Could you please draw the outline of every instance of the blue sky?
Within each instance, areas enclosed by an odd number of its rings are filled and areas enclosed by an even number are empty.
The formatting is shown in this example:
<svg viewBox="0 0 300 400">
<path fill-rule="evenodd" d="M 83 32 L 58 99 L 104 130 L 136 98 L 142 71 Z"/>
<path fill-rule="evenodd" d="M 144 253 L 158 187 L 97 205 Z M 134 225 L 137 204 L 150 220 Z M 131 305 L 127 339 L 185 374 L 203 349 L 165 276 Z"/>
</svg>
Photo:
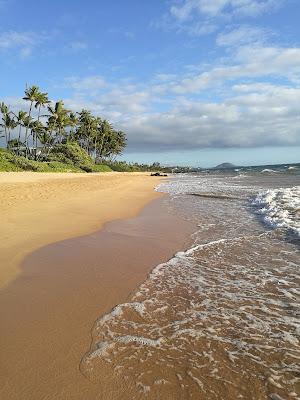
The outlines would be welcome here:
<svg viewBox="0 0 300 400">
<path fill-rule="evenodd" d="M 164 0 L 63 1 L 0 0 L 0 99 L 15 107 L 22 106 L 21 98 L 25 84 L 38 84 L 54 100 L 63 99 L 68 108 L 78 111 L 83 107 L 110 120 L 119 129 L 123 129 L 128 135 L 128 148 L 124 156 L 126 160 L 211 166 L 228 160 L 237 164 L 300 162 L 300 30 L 299 26 L 300 2 L 296 0 Z"/>
</svg>

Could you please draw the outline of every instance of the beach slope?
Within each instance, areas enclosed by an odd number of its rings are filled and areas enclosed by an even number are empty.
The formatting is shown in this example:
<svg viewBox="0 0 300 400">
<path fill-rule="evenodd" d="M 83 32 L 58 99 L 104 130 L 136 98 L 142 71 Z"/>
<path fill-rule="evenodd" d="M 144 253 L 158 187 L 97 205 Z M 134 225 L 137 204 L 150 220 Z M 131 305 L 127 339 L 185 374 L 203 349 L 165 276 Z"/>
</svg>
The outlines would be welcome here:
<svg viewBox="0 0 300 400">
<path fill-rule="evenodd" d="M 159 196 L 153 189 L 158 183 L 160 178 L 149 177 L 144 173 L 99 173 L 93 174 L 55 173 L 13 172 L 11 173 L 0 173 L 0 203 L 1 213 L 0 236 L 0 287 L 4 286 L 13 280 L 19 273 L 18 265 L 24 257 L 39 248 L 47 244 L 93 232 L 100 229 L 106 222 L 117 219 L 130 217 L 138 213 L 146 203 Z"/>
</svg>

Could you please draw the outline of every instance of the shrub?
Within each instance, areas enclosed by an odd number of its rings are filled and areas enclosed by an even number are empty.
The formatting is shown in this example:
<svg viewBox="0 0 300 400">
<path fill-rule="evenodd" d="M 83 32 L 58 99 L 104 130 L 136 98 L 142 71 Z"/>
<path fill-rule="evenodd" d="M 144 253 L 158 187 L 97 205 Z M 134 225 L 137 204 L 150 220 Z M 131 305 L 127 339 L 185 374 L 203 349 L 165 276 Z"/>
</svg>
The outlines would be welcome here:
<svg viewBox="0 0 300 400">
<path fill-rule="evenodd" d="M 95 164 L 93 168 L 93 172 L 111 172 L 112 170 L 108 165 L 102 164 Z"/>
<path fill-rule="evenodd" d="M 58 144 L 53 147 L 48 158 L 49 161 L 56 161 L 64 163 L 73 165 L 87 172 L 93 172 L 94 163 L 92 159 L 85 150 L 80 147 L 77 143 L 73 142 L 72 143 L 62 144 Z"/>
<path fill-rule="evenodd" d="M 106 164 L 114 171 L 123 172 L 137 172 L 141 171 L 141 169 L 135 165 L 126 163 L 127 162 L 121 161 L 119 162 L 111 162 Z"/>
<path fill-rule="evenodd" d="M 74 172 L 81 173 L 84 171 L 79 168 L 72 165 L 67 164 L 56 161 L 51 161 L 51 162 L 44 163 L 48 165 L 48 171 L 51 172 Z"/>
<path fill-rule="evenodd" d="M 13 154 L 12 154 L 7 151 L 3 149 L 0 149 L 0 171 L 21 171 L 22 169 L 14 164 L 13 160 L 14 158 Z"/>
<path fill-rule="evenodd" d="M 108 165 L 100 164 L 96 165 L 86 152 L 77 145 L 77 143 L 73 144 L 61 145 L 56 145 L 53 149 L 48 161 L 36 161 L 28 159 L 22 156 L 18 156 L 8 150 L 0 148 L 0 171 L 23 171 L 46 172 L 108 172 L 112 170 Z"/>
<path fill-rule="evenodd" d="M 23 170 L 36 171 L 43 168 L 42 166 L 39 166 L 39 163 L 32 160 L 30 160 L 22 156 L 14 156 L 14 160 L 13 161 L 15 165 Z"/>
</svg>

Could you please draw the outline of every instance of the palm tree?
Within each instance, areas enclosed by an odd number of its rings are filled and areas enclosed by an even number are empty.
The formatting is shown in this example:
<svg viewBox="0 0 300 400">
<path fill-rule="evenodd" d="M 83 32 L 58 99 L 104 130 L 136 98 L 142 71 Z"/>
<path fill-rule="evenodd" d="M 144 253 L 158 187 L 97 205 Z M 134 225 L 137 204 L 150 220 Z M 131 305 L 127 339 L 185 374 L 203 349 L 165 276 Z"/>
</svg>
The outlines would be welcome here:
<svg viewBox="0 0 300 400">
<path fill-rule="evenodd" d="M 34 121 L 30 124 L 30 127 L 36 142 L 37 144 L 37 140 L 40 139 L 40 141 L 44 139 L 45 137 L 45 131 L 48 129 L 38 120 Z M 34 152 L 35 160 L 37 160 L 37 148 L 36 146 Z"/>
<path fill-rule="evenodd" d="M 50 102 L 48 98 L 48 93 L 39 92 L 36 97 L 35 108 L 38 109 L 38 115 L 37 122 L 40 122 L 40 117 L 41 107 L 45 107 L 47 103 L 48 105 Z M 37 152 L 38 136 L 36 133 L 33 139 L 35 143 L 35 160 L 37 157 Z"/>
<path fill-rule="evenodd" d="M 2 114 L 2 119 L 3 123 L 0 124 L 0 126 L 4 128 L 4 135 L 6 143 L 6 147 L 8 147 L 8 136 L 7 131 L 6 116 L 9 115 L 9 109 L 7 105 L 6 106 L 4 102 L 2 102 L 0 106 L 0 110 Z"/>
<path fill-rule="evenodd" d="M 33 85 L 25 90 L 25 95 L 23 98 L 23 100 L 28 101 L 30 102 L 29 113 L 28 112 L 29 120 L 29 121 L 27 125 L 26 126 L 25 136 L 26 154 L 27 156 L 28 138 L 28 132 L 30 123 L 32 108 L 34 102 L 37 101 L 37 100 L 40 95 L 40 91 L 38 86 Z"/>
<path fill-rule="evenodd" d="M 55 125 L 53 122 L 49 121 L 49 118 L 48 117 L 47 126 L 44 126 L 44 129 L 41 133 L 40 131 L 39 139 L 43 146 L 40 155 L 43 156 L 41 155 L 46 155 L 50 152 L 51 146 L 54 142 L 55 139 L 54 139 L 52 135 L 55 129 Z M 36 158 L 39 159 L 39 156 Z"/>
<path fill-rule="evenodd" d="M 101 139 L 98 151 L 99 158 L 102 159 L 104 155 L 105 151 L 105 142 L 107 142 L 110 135 L 113 129 L 111 124 L 105 119 L 102 122 L 99 126 L 99 131 Z"/>
<path fill-rule="evenodd" d="M 11 131 L 15 129 L 16 128 L 18 124 L 14 119 L 14 118 L 7 114 L 6 120 L 8 135 L 8 148 L 11 147 Z"/>
<path fill-rule="evenodd" d="M 75 132 L 74 128 L 76 127 L 78 123 L 78 119 L 76 115 L 76 113 L 70 112 L 69 115 L 69 124 L 70 128 L 69 137 L 68 136 L 67 140 L 74 140 L 75 138 Z"/>
<path fill-rule="evenodd" d="M 57 138 L 56 138 L 59 143 L 61 143 L 64 135 L 66 126 L 68 126 L 69 120 L 68 116 L 69 110 L 68 110 L 64 108 L 64 104 L 62 100 L 56 102 L 54 107 L 50 106 L 48 106 L 48 111 L 50 115 L 48 117 L 48 124 L 50 124 L 53 129 L 57 134 Z"/>
<path fill-rule="evenodd" d="M 91 152 L 91 145 L 93 142 L 93 137 L 97 128 L 97 119 L 92 115 L 90 111 L 83 109 L 82 111 L 78 113 L 78 128 L 76 131 L 76 137 L 79 142 L 79 145 L 83 148 L 89 153 Z"/>
<path fill-rule="evenodd" d="M 71 112 L 65 108 L 63 101 L 59 101 L 51 105 L 46 92 L 41 92 L 38 86 L 31 86 L 25 90 L 24 100 L 29 101 L 29 112 L 21 111 L 14 113 L 10 111 L 7 105 L 0 103 L 0 109 L 2 120 L 0 125 L 6 141 L 6 148 L 15 150 L 20 155 L 20 145 L 24 140 L 25 152 L 26 158 L 29 153 L 29 139 L 32 134 L 33 146 L 35 149 L 35 160 L 45 155 L 46 159 L 54 144 L 69 142 L 67 141 L 71 140 L 77 142 L 88 154 L 96 160 L 113 160 L 117 155 L 121 154 L 126 144 L 126 135 L 121 131 L 116 131 L 108 121 L 95 116 L 89 111 L 84 109 L 77 113 Z M 18 125 L 18 138 L 11 140 L 11 133 Z M 44 148 L 38 156 L 37 151 L 38 139 Z M 37 119 L 32 119 L 33 105 L 37 111 Z M 42 115 L 42 109 L 47 106 L 48 114 Z M 41 117 L 47 117 L 46 125 L 41 122 Z M 26 130 L 23 136 L 23 129 Z"/>
<path fill-rule="evenodd" d="M 0 106 L 0 108 L 2 115 L 2 122 L 0 126 L 4 128 L 4 134 L 6 142 L 6 146 L 7 150 L 10 146 L 11 138 L 11 131 L 15 129 L 17 125 L 16 121 L 14 119 L 11 115 L 13 114 L 9 109 L 7 105 L 6 104 L 2 102 Z"/>
<path fill-rule="evenodd" d="M 19 146 L 21 142 L 21 135 L 22 127 L 27 125 L 25 125 L 25 124 L 27 116 L 27 113 L 21 110 L 22 111 L 19 111 L 17 115 L 15 115 L 17 122 L 19 126 L 18 139 L 18 145 L 17 149 L 19 153 Z"/>
</svg>

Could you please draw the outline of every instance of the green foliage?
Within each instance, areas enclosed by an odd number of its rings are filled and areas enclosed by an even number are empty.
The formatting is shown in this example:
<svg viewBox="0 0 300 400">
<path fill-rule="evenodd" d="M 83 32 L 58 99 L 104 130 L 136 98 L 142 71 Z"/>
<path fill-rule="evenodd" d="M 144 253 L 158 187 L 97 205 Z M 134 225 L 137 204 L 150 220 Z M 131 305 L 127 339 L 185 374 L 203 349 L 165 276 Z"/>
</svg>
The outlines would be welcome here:
<svg viewBox="0 0 300 400">
<path fill-rule="evenodd" d="M 83 170 L 75 166 L 54 161 L 48 162 L 40 162 L 32 160 L 29 160 L 24 157 L 15 155 L 15 154 L 3 149 L 0 149 L 0 171 L 23 171 L 46 172 L 83 172 Z"/>
<path fill-rule="evenodd" d="M 40 164 L 32 160 L 30 160 L 22 156 L 14 156 L 14 161 L 13 159 L 14 164 L 22 170 L 27 171 L 38 171 L 44 167 L 38 165 Z"/>
<path fill-rule="evenodd" d="M 107 165 L 109 165 L 112 170 L 120 172 L 163 172 L 167 173 L 168 172 L 172 172 L 172 169 L 167 167 L 162 166 L 158 163 L 157 162 L 150 165 L 146 164 L 130 163 L 128 163 L 124 161 L 118 161 L 120 162 L 114 161 L 116 162 L 108 162 Z"/>
<path fill-rule="evenodd" d="M 14 157 L 12 154 L 5 150 L 0 148 L 0 171 L 8 171 L 6 172 L 13 171 L 21 171 L 22 169 L 15 165 L 13 161 Z"/>
<path fill-rule="evenodd" d="M 54 161 L 53 161 L 45 163 L 48 167 L 48 171 L 44 171 L 47 172 L 84 172 L 81 169 L 72 165 L 66 164 L 60 162 Z M 42 164 L 44 164 L 43 162 Z"/>
<path fill-rule="evenodd" d="M 29 160 L 24 157 L 20 156 L 12 155 L 12 161 L 15 166 L 21 170 L 25 171 L 44 172 L 82 172 L 82 170 L 71 165 L 64 164 L 59 162 L 44 162 Z"/>
<path fill-rule="evenodd" d="M 55 151 L 47 161 L 38 161 L 30 160 L 22 156 L 18 156 L 7 150 L 0 148 L 0 171 L 23 171 L 46 172 L 107 172 L 112 171 L 109 166 L 102 164 L 95 164 L 84 150 L 79 147 L 76 143 L 74 144 L 69 143 L 68 145 L 58 145 L 55 147 Z"/>
<path fill-rule="evenodd" d="M 46 92 L 41 92 L 39 86 L 26 87 L 24 100 L 28 102 L 28 108 L 27 112 L 21 110 L 17 112 L 11 111 L 5 103 L 0 102 L 0 137 L 5 139 L 6 148 L 14 151 L 17 155 L 21 154 L 27 158 L 38 161 L 47 157 L 51 149 L 56 146 L 57 150 L 52 151 L 53 160 L 70 163 L 88 172 L 95 170 L 94 162 L 101 162 L 112 161 L 123 152 L 127 141 L 125 133 L 117 130 L 106 120 L 94 115 L 89 111 L 84 109 L 79 112 L 73 112 L 65 108 L 63 100 L 54 102 L 50 101 Z M 70 149 L 69 154 L 65 154 L 67 149 L 59 149 L 60 145 L 71 142 L 76 142 L 82 150 L 82 154 L 78 154 L 78 149 Z M 25 168 L 37 168 L 29 163 Z M 36 108 L 36 114 L 32 111 Z M 53 155 L 54 151 L 58 154 Z M 47 114 L 43 114 L 46 110 Z"/>
<path fill-rule="evenodd" d="M 95 164 L 93 168 L 93 172 L 111 172 L 112 170 L 108 165 L 102 164 Z"/>
<path fill-rule="evenodd" d="M 62 163 L 69 164 L 79 168 L 87 172 L 94 172 L 95 165 L 92 159 L 85 150 L 80 147 L 75 141 L 71 143 L 63 144 L 58 144 L 53 147 L 48 158 L 51 161 L 58 161 Z"/>
<path fill-rule="evenodd" d="M 135 164 L 130 164 L 125 162 L 125 161 L 122 161 L 118 162 L 110 162 L 106 164 L 114 171 L 123 172 L 137 172 L 141 171 L 141 167 L 140 169 L 139 166 Z"/>
</svg>

